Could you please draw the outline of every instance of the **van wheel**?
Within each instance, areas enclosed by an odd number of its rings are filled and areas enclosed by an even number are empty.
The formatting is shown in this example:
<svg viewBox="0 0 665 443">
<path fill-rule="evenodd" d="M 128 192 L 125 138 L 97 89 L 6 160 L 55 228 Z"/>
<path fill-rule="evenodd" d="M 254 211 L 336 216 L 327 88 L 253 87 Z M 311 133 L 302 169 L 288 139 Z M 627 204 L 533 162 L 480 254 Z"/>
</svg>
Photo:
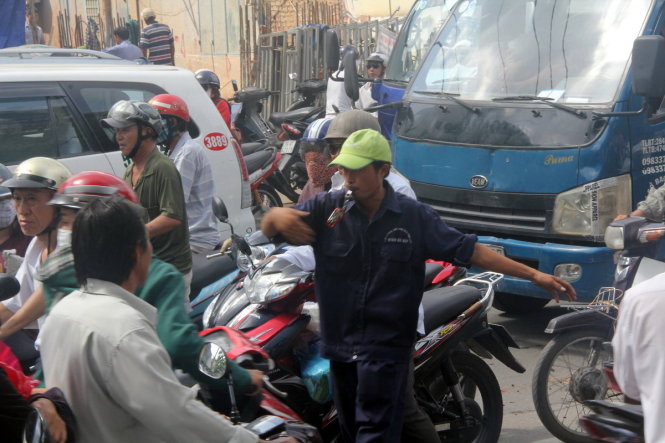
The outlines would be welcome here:
<svg viewBox="0 0 665 443">
<path fill-rule="evenodd" d="M 265 184 L 261 184 L 258 188 L 258 192 L 260 199 L 258 205 L 271 208 L 272 207 L 282 207 L 283 204 L 279 195 L 275 189 L 270 186 Z"/>
<path fill-rule="evenodd" d="M 502 292 L 497 292 L 493 302 L 493 307 L 506 313 L 513 314 L 523 314 L 533 312 L 542 309 L 549 301 L 549 299 L 519 295 Z"/>
</svg>

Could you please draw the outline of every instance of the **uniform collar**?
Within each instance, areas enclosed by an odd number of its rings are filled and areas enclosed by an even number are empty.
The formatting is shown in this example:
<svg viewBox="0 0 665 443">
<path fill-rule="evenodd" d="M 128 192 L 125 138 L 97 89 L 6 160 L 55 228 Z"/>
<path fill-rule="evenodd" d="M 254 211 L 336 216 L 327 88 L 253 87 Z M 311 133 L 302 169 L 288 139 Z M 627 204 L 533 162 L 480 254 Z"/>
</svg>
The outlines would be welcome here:
<svg viewBox="0 0 665 443">
<path fill-rule="evenodd" d="M 142 314 L 155 326 L 157 319 L 156 309 L 152 306 L 135 295 L 127 291 L 123 288 L 111 282 L 102 280 L 89 278 L 86 284 L 81 289 L 82 292 L 98 295 L 110 296 L 120 299 Z"/>
</svg>

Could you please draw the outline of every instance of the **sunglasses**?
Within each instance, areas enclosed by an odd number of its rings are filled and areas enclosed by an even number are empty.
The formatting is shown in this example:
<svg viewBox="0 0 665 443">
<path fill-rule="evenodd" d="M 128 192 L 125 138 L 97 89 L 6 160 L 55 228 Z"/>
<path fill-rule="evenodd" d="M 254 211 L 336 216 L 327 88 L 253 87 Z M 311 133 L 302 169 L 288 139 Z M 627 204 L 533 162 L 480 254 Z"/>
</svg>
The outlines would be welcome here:
<svg viewBox="0 0 665 443">
<path fill-rule="evenodd" d="M 380 69 L 382 66 L 382 64 L 378 63 L 367 63 L 367 69 Z"/>
<path fill-rule="evenodd" d="M 345 140 L 341 139 L 327 139 L 326 142 L 328 153 L 333 156 L 336 156 L 339 152 Z"/>
</svg>

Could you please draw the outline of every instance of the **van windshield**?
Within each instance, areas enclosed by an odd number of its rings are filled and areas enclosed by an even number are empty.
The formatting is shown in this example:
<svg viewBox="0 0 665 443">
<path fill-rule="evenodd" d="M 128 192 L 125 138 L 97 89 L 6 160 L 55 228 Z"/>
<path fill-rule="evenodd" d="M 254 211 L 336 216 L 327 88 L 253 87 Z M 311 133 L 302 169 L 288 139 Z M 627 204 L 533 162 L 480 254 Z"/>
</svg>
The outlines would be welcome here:
<svg viewBox="0 0 665 443">
<path fill-rule="evenodd" d="M 541 97 L 564 103 L 607 103 L 613 101 L 630 57 L 634 39 L 639 35 L 645 24 L 651 0 L 467 0 L 459 3 L 429 52 L 413 84 L 412 91 L 456 94 L 459 99 L 486 100 L 524 95 Z"/>
<path fill-rule="evenodd" d="M 417 0 L 414 4 L 399 35 L 391 54 L 386 70 L 385 79 L 389 81 L 408 82 L 416 71 L 425 57 L 430 46 L 448 15 L 457 0 Z"/>
</svg>

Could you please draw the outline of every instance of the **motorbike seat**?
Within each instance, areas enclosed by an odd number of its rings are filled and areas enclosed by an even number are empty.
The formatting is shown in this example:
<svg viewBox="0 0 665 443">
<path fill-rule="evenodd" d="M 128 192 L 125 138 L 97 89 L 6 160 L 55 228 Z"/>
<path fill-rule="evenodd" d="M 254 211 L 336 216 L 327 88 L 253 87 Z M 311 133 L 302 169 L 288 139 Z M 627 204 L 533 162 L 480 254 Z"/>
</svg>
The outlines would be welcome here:
<svg viewBox="0 0 665 443">
<path fill-rule="evenodd" d="M 435 277 L 445 268 L 438 263 L 434 263 L 430 262 L 426 263 L 425 274 L 425 278 L 424 283 L 425 287 L 429 286 L 432 282 Z"/>
<path fill-rule="evenodd" d="M 288 121 L 298 121 L 303 120 L 307 118 L 314 112 L 320 109 L 319 107 L 304 107 L 296 110 L 283 112 L 277 112 L 270 114 L 269 121 L 276 126 L 278 126 L 282 123 Z"/>
<path fill-rule="evenodd" d="M 267 166 L 273 161 L 275 153 L 275 149 L 266 149 L 244 156 L 244 159 L 248 172 L 250 175 L 260 169 L 262 169 Z"/>
<path fill-rule="evenodd" d="M 591 400 L 586 403 L 591 409 L 600 414 L 608 412 L 614 415 L 628 420 L 636 424 L 643 423 L 644 419 L 642 405 L 636 405 L 616 403 L 602 400 Z"/>
<path fill-rule="evenodd" d="M 438 288 L 428 291 L 423 294 L 422 303 L 424 311 L 424 325 L 426 334 L 438 327 L 452 320 L 477 301 L 481 299 L 480 289 L 469 286 L 461 285 L 458 286 Z"/>
<path fill-rule="evenodd" d="M 242 143 L 241 145 L 241 149 L 243 156 L 247 156 L 248 155 L 256 152 L 268 146 L 268 144 L 264 142 L 248 142 L 246 143 Z"/>
<path fill-rule="evenodd" d="M 192 251 L 192 273 L 193 273 L 191 285 L 190 299 L 194 299 L 203 288 L 211 284 L 225 276 L 231 272 L 236 268 L 236 264 L 230 256 L 225 255 L 207 259 L 206 255 L 210 254 L 217 251 L 208 251 L 200 252 Z"/>
<path fill-rule="evenodd" d="M 244 88 L 235 94 L 234 100 L 238 102 L 258 101 L 267 98 L 271 95 L 270 91 L 264 88 L 261 88 L 249 86 Z"/>
<path fill-rule="evenodd" d="M 301 83 L 298 87 L 298 89 L 302 95 L 306 96 L 310 96 L 325 91 L 327 87 L 327 82 L 323 80 L 311 79 L 312 80 L 307 80 Z"/>
</svg>

